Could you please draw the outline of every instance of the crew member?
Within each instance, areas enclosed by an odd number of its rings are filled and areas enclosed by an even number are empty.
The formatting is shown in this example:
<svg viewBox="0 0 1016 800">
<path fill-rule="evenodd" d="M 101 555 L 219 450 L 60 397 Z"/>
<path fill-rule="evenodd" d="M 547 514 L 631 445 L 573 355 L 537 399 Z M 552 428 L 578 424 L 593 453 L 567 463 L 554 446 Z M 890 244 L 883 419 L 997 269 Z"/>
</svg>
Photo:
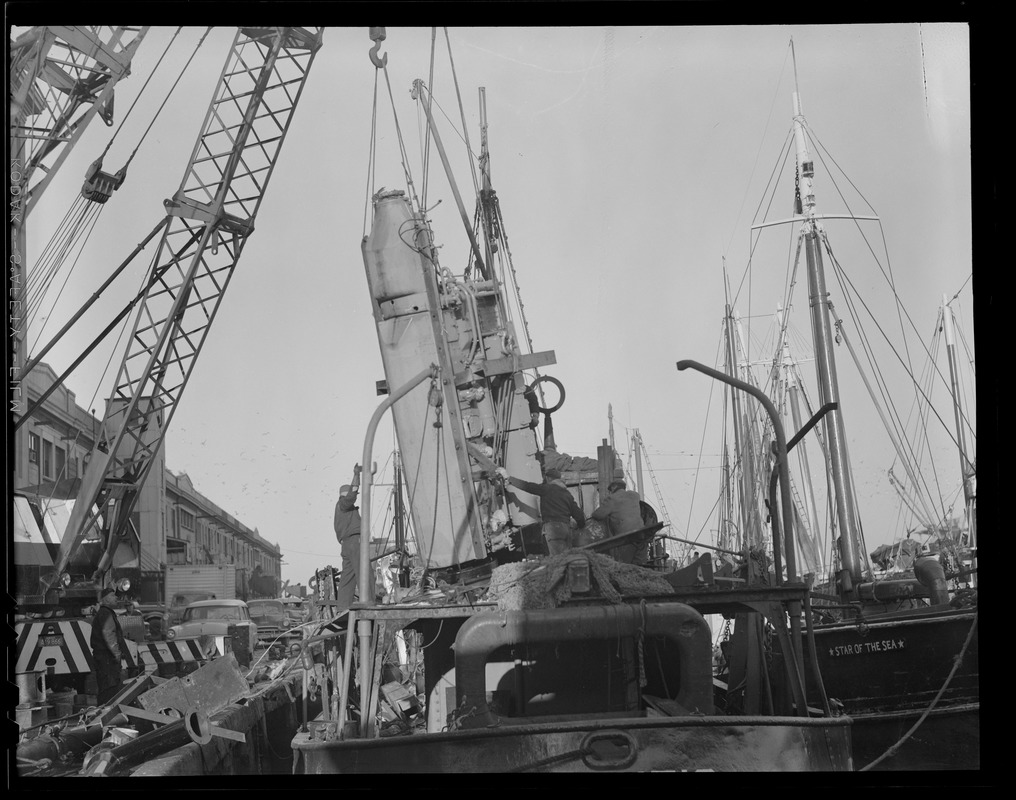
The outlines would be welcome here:
<svg viewBox="0 0 1016 800">
<path fill-rule="evenodd" d="M 96 700 L 99 705 L 104 705 L 117 694 L 122 684 L 121 659 L 127 650 L 119 620 L 114 610 L 116 596 L 113 588 L 107 587 L 100 592 L 98 609 L 92 621 L 90 641 L 94 661 L 97 686 Z"/>
<path fill-rule="evenodd" d="M 542 532 L 550 555 L 557 555 L 572 547 L 572 533 L 570 520 L 574 520 L 579 529 L 585 526 L 585 516 L 561 478 L 561 473 L 555 469 L 545 470 L 545 482 L 541 484 L 534 483 L 518 478 L 510 476 L 503 467 L 498 467 L 497 472 L 500 477 L 512 486 L 539 497 L 542 522 Z"/>
<path fill-rule="evenodd" d="M 641 529 L 644 525 L 642 517 L 640 496 L 636 491 L 627 490 L 624 480 L 617 480 L 609 484 L 606 498 L 591 514 L 591 518 L 603 521 L 607 526 L 609 536 L 615 536 Z M 624 563 L 644 564 L 648 559 L 647 544 L 638 545 L 633 543 L 628 543 L 615 548 L 612 552 L 613 558 Z"/>
<path fill-rule="evenodd" d="M 358 487 L 354 479 L 354 483 L 341 486 L 339 499 L 336 505 L 334 517 L 334 529 L 341 549 L 342 561 L 340 578 L 336 591 L 336 601 L 339 614 L 347 612 L 358 592 L 361 537 L 361 517 L 356 503 L 358 492 Z M 370 593 L 373 597 L 373 570 L 369 571 Z"/>
</svg>

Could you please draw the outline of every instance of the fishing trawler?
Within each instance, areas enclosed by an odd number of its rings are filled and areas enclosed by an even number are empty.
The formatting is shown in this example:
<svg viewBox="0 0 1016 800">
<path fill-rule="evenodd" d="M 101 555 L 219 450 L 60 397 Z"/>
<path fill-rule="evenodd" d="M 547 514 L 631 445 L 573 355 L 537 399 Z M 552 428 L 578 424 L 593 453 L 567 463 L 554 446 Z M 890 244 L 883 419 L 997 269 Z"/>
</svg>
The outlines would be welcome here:
<svg viewBox="0 0 1016 800">
<path fill-rule="evenodd" d="M 748 580 L 741 585 L 714 581 L 708 557 L 669 574 L 610 556 L 647 546 L 663 526 L 644 508 L 643 527 L 633 531 L 599 530 L 560 555 L 549 555 L 540 538 L 539 498 L 510 487 L 499 470 L 535 484 L 555 469 L 588 516 L 619 473 L 619 460 L 604 438 L 595 460 L 561 454 L 554 445 L 551 418 L 563 406 L 564 386 L 552 405 L 543 394 L 555 380 L 539 371 L 557 362 L 554 351 L 532 351 L 524 319 L 513 319 L 508 300 L 517 291 L 500 205 L 490 179 L 484 91 L 480 89 L 481 176 L 473 223 L 452 175 L 425 83 L 416 80 L 413 91 L 447 175 L 469 246 L 468 264 L 460 276 L 441 264 L 426 210 L 410 180 L 406 190 L 382 190 L 372 195 L 373 223 L 361 246 L 388 394 L 367 425 L 360 470 L 362 530 L 371 530 L 373 442 L 380 419 L 392 412 L 414 538 L 412 570 L 401 568 L 397 588 L 378 603 L 369 588 L 370 554 L 361 548 L 359 600 L 342 620 L 322 618 L 318 632 L 304 641 L 308 667 L 324 672 L 322 714 L 302 727 L 291 742 L 297 774 L 364 774 L 385 772 L 828 771 L 852 769 L 850 717 L 833 715 L 825 700 L 808 702 L 815 673 L 805 669 L 808 634 L 804 624 L 809 587 L 793 570 L 793 548 L 786 550 L 791 569 L 775 586 Z M 705 614 L 725 614 L 746 621 L 737 646 L 752 665 L 747 681 L 737 686 L 714 682 L 712 638 Z M 333 574 L 318 582 L 318 608 L 327 608 L 334 597 Z"/>
<path fill-rule="evenodd" d="M 858 494 L 848 455 L 841 384 L 836 365 L 837 343 L 858 361 L 846 325 L 834 310 L 834 302 L 849 310 L 854 303 L 824 227 L 827 220 L 844 219 L 853 228 L 878 218 L 847 213 L 819 214 L 814 191 L 816 172 L 812 137 L 794 91 L 794 215 L 788 220 L 764 221 L 752 227 L 753 235 L 770 226 L 790 224 L 799 227 L 795 257 L 785 286 L 796 286 L 802 250 L 807 282 L 809 316 L 816 368 L 815 391 L 809 395 L 798 361 L 790 355 L 790 308 L 778 310 L 771 354 L 757 363 L 766 372 L 757 377 L 746 354 L 729 294 L 725 326 L 726 376 L 737 376 L 761 393 L 764 386 L 787 429 L 788 450 L 796 450 L 787 530 L 794 528 L 799 561 L 810 578 L 815 650 L 806 652 L 806 662 L 819 668 L 826 696 L 838 711 L 851 717 L 855 769 L 977 769 L 979 765 L 979 704 L 977 638 L 975 469 L 966 434 L 973 429 L 960 397 L 951 308 L 945 300 L 936 330 L 945 333 L 949 362 L 948 395 L 956 426 L 952 436 L 959 449 L 964 511 L 962 524 L 949 520 L 949 510 L 917 495 L 922 482 L 908 455 L 926 450 L 902 443 L 901 424 L 886 429 L 906 472 L 904 500 L 926 521 L 917 530 L 926 540 L 907 539 L 875 549 L 867 561 Z M 719 544 L 743 551 L 768 547 L 762 524 L 777 472 L 767 446 L 777 435 L 767 415 L 753 412 L 744 396 L 735 391 L 730 398 L 735 469 L 730 483 L 742 499 L 740 510 L 721 509 L 721 520 L 739 520 L 738 535 L 722 524 Z M 817 488 L 832 487 L 825 501 L 831 510 L 824 524 L 811 480 L 812 466 L 823 465 Z M 862 378 L 883 422 L 891 415 L 861 370 Z M 834 265 L 844 297 L 835 295 L 826 281 L 825 262 Z M 808 699 L 818 702 L 818 687 L 814 684 Z M 944 419 L 924 412 L 920 420 Z"/>
</svg>

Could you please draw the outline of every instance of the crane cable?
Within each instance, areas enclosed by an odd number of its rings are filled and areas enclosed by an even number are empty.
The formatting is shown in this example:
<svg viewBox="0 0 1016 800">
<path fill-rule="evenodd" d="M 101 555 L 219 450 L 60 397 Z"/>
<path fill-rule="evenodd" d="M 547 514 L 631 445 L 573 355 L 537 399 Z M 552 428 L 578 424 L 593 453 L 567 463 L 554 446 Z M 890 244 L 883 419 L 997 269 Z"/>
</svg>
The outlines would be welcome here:
<svg viewBox="0 0 1016 800">
<path fill-rule="evenodd" d="M 173 35 L 170 41 L 166 46 L 142 87 L 136 95 L 133 101 L 100 155 L 98 160 L 101 162 L 107 153 L 126 122 L 149 83 L 154 76 L 166 55 L 182 29 L 181 25 Z"/>
<path fill-rule="evenodd" d="M 125 163 L 123 170 L 129 165 L 141 146 L 167 102 L 206 39 L 213 27 L 209 26 L 199 40 L 190 56 L 163 100 L 152 119 Z M 156 69 L 158 68 L 158 64 L 156 64 Z M 173 35 L 175 40 L 176 34 Z"/>
<path fill-rule="evenodd" d="M 80 248 L 50 308 L 55 308 L 72 274 L 105 204 L 90 202 L 79 193 L 72 202 L 63 219 L 44 249 L 40 261 L 26 282 L 27 303 L 25 315 L 30 326 L 42 305 L 43 299 L 56 276 L 66 262 L 68 255 L 81 239 Z M 125 172 L 181 79 L 211 30 L 210 26 L 202 36 L 130 155 L 121 171 Z M 182 28 L 176 31 L 104 149 L 95 163 L 100 164 L 156 72 Z M 45 324 L 35 339 L 36 344 L 40 341 L 45 329 Z M 82 230 L 87 231 L 82 241 Z"/>
</svg>

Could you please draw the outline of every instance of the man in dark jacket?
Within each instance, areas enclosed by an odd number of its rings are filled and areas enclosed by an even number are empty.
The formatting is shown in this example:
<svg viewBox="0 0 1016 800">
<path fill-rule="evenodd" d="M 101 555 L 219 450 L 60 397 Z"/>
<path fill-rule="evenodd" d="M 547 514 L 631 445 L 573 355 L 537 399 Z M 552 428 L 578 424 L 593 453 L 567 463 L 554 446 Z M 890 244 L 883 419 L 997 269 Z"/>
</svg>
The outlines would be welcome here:
<svg viewBox="0 0 1016 800">
<path fill-rule="evenodd" d="M 92 621 L 90 641 L 90 646 L 92 650 L 97 687 L 97 704 L 103 705 L 115 696 L 122 684 L 121 660 L 126 651 L 126 646 L 118 618 L 114 610 L 116 596 L 113 588 L 106 588 L 100 592 L 100 605 Z"/>
<path fill-rule="evenodd" d="M 642 518 L 640 497 L 638 493 L 627 489 L 624 480 L 616 480 L 608 486 L 606 499 L 591 514 L 591 518 L 603 521 L 608 528 L 608 536 L 614 536 L 639 530 L 645 525 Z M 610 553 L 615 559 L 624 563 L 645 564 L 648 558 L 648 546 L 629 543 L 616 548 Z"/>
<path fill-rule="evenodd" d="M 358 507 L 355 505 L 359 487 L 355 484 L 342 485 L 334 516 L 334 529 L 341 549 L 342 563 L 340 578 L 336 591 L 337 608 L 340 614 L 348 610 L 357 593 L 361 542 L 361 520 Z M 369 572 L 370 597 L 361 601 L 373 600 L 373 570 Z"/>
<path fill-rule="evenodd" d="M 580 529 L 585 526 L 585 516 L 561 478 L 561 473 L 554 469 L 545 470 L 545 483 L 538 484 L 510 476 L 504 468 L 498 468 L 497 473 L 510 485 L 540 498 L 540 512 L 543 524 L 542 532 L 547 544 L 549 555 L 557 555 L 572 547 L 571 518 Z"/>
</svg>

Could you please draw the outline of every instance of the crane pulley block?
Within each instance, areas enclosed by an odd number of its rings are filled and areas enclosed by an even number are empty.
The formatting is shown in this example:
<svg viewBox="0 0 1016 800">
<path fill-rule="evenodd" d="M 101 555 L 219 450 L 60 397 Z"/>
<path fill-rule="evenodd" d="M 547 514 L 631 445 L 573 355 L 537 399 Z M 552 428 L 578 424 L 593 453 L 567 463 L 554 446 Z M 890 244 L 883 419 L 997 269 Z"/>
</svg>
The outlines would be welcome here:
<svg viewBox="0 0 1016 800">
<path fill-rule="evenodd" d="M 82 196 L 90 201 L 102 204 L 106 203 L 112 195 L 123 183 L 126 176 L 126 167 L 112 174 L 102 171 L 102 159 L 92 163 L 87 172 L 81 192 Z"/>
</svg>

